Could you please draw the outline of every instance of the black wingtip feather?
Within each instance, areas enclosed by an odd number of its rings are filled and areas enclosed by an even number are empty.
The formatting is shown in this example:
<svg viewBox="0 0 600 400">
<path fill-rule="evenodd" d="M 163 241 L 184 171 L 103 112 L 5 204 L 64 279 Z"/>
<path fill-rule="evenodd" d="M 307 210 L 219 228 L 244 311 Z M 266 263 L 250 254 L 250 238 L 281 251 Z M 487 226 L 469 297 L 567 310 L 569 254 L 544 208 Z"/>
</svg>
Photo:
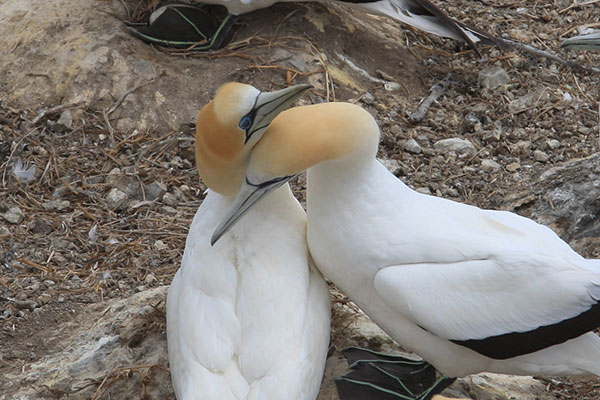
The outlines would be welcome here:
<svg viewBox="0 0 600 400">
<path fill-rule="evenodd" d="M 600 327 L 600 303 L 596 303 L 586 311 L 572 318 L 567 319 L 551 325 L 542 326 L 536 329 L 525 332 L 513 332 L 481 339 L 465 340 L 451 340 L 455 343 L 469 348 L 488 357 L 501 360 L 535 352 L 568 341 Z"/>
</svg>

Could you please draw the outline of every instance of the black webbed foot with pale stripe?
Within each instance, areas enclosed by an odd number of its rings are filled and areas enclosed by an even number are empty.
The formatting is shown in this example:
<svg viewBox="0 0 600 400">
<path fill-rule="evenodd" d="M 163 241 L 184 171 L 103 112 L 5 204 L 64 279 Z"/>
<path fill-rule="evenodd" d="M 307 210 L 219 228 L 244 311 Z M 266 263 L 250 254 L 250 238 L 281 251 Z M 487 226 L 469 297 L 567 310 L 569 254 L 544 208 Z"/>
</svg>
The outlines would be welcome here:
<svg viewBox="0 0 600 400">
<path fill-rule="evenodd" d="M 336 378 L 336 385 L 341 400 L 396 400 L 400 399 L 409 400 L 428 400 L 448 387 L 456 379 L 443 377 L 437 378 L 435 367 L 423 360 L 414 360 L 403 357 L 380 353 L 356 347 L 348 347 L 342 351 L 353 371 L 346 375 Z"/>
<path fill-rule="evenodd" d="M 160 2 L 150 16 L 148 21 L 144 23 L 131 23 L 127 24 L 133 35 L 148 43 L 166 47 L 202 51 L 218 49 L 223 46 L 235 20 L 234 16 L 228 13 L 226 8 L 219 5 L 189 4 L 173 2 Z"/>
</svg>

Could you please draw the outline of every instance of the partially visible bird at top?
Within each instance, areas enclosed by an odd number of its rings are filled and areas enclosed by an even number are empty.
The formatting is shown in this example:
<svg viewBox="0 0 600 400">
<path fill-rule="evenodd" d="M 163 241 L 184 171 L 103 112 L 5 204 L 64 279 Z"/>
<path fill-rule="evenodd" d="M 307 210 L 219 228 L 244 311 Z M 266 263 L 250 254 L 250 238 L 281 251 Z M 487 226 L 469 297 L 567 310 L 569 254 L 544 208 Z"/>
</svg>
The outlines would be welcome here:
<svg viewBox="0 0 600 400">
<path fill-rule="evenodd" d="M 329 343 L 330 301 L 326 282 L 312 264 L 306 245 L 306 215 L 285 181 L 263 204 L 249 212 L 245 221 L 233 229 L 230 236 L 213 247 L 210 242 L 211 232 L 230 207 L 244 180 L 250 152 L 275 116 L 309 89 L 309 85 L 298 85 L 274 92 L 262 92 L 249 85 L 230 83 L 222 86 L 212 101 L 202 108 L 198 116 L 196 131 L 196 162 L 200 176 L 210 189 L 192 221 L 181 265 L 174 278 L 167 297 L 167 328 L 169 363 L 175 393 L 178 400 L 315 399 L 320 387 Z"/>
<path fill-rule="evenodd" d="M 218 48 L 223 42 L 235 17 L 252 11 L 268 7 L 280 1 L 277 0 L 207 0 L 200 2 L 191 0 L 184 2 L 162 2 L 157 5 L 147 24 L 130 24 L 130 28 L 135 35 L 147 41 L 167 46 L 183 48 L 193 46 L 197 49 L 202 50 Z M 428 33 L 465 42 L 479 55 L 477 45 L 481 43 L 507 48 L 507 43 L 480 29 L 471 27 L 452 18 L 429 0 L 312 0 L 327 3 L 339 3 L 369 13 L 389 17 Z M 213 23 L 209 19 L 210 12 L 206 5 L 220 5 L 226 7 L 230 16 L 213 17 Z M 284 2 L 294 2 L 299 0 L 280 0 Z M 217 17 L 218 23 L 214 22 Z"/>
<path fill-rule="evenodd" d="M 256 203 L 282 182 L 308 169 L 307 186 L 308 244 L 315 263 L 322 273 L 338 287 L 400 345 L 417 353 L 448 377 L 459 377 L 483 371 L 519 375 L 600 375 L 600 337 L 593 331 L 600 326 L 600 260 L 586 259 L 574 251 L 549 228 L 510 212 L 488 210 L 413 191 L 376 160 L 380 131 L 374 118 L 359 106 L 346 103 L 327 103 L 293 108 L 280 114 L 253 150 L 245 181 L 231 210 L 213 234 L 213 244 Z"/>
</svg>

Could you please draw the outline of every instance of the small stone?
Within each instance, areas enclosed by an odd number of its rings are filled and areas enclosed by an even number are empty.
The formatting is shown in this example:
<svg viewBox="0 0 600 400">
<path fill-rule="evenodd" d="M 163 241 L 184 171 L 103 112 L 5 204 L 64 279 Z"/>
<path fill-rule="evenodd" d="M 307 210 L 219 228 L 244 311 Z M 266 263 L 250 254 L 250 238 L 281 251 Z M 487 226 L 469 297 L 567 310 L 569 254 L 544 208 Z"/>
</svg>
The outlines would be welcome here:
<svg viewBox="0 0 600 400">
<path fill-rule="evenodd" d="M 176 207 L 179 202 L 176 196 L 173 194 L 169 192 L 165 193 L 164 194 L 162 200 L 163 203 L 169 206 Z"/>
<path fill-rule="evenodd" d="M 60 303 L 64 303 L 66 299 L 64 295 L 59 295 L 57 299 L 58 302 Z"/>
<path fill-rule="evenodd" d="M 420 187 L 415 189 L 416 191 L 422 194 L 429 195 L 431 195 L 431 190 L 427 187 Z"/>
<path fill-rule="evenodd" d="M 548 139 L 546 142 L 547 147 L 551 150 L 555 150 L 559 148 L 560 146 L 560 141 L 555 139 Z"/>
<path fill-rule="evenodd" d="M 11 207 L 5 212 L 3 216 L 6 221 L 12 224 L 20 224 L 24 219 L 24 215 L 20 209 L 21 208 L 15 207 Z"/>
<path fill-rule="evenodd" d="M 367 92 L 361 97 L 361 101 L 366 104 L 372 104 L 375 100 L 374 96 L 368 92 Z"/>
<path fill-rule="evenodd" d="M 23 301 L 15 301 L 14 303 L 17 309 L 21 310 L 25 309 L 34 310 L 37 304 L 32 300 L 25 300 Z"/>
<path fill-rule="evenodd" d="M 411 153 L 418 154 L 422 152 L 422 148 L 421 147 L 416 140 L 412 139 L 408 139 L 405 143 L 404 146 L 404 150 Z"/>
<path fill-rule="evenodd" d="M 481 122 L 479 118 L 475 113 L 471 112 L 470 112 L 465 115 L 464 119 L 465 121 L 466 127 L 472 130 L 477 126 L 481 127 Z"/>
<path fill-rule="evenodd" d="M 28 223 L 28 227 L 33 233 L 38 234 L 46 234 L 52 231 L 52 228 L 51 228 L 46 220 L 42 218 L 38 218 Z"/>
<path fill-rule="evenodd" d="M 2 314 L 1 318 L 0 319 L 5 319 L 9 318 L 12 314 L 13 312 L 11 308 L 7 308 Z"/>
<path fill-rule="evenodd" d="M 67 200 L 50 200 L 52 201 L 47 201 L 41 204 L 45 211 L 60 211 L 64 210 L 70 206 L 70 202 Z"/>
<path fill-rule="evenodd" d="M 384 85 L 384 89 L 387 91 L 396 91 L 401 89 L 403 87 L 399 84 L 401 83 L 393 82 L 385 82 Z"/>
<path fill-rule="evenodd" d="M 447 194 L 452 197 L 459 197 L 459 193 L 457 189 L 453 188 L 448 188 L 447 190 Z"/>
<path fill-rule="evenodd" d="M 452 138 L 440 140 L 434 143 L 434 149 L 443 152 L 453 152 L 460 155 L 471 155 L 476 153 L 477 151 L 474 145 L 469 141 L 465 139 L 459 138 Z"/>
<path fill-rule="evenodd" d="M 510 78 L 507 72 L 502 68 L 493 66 L 485 68 L 479 72 L 479 80 L 482 86 L 488 89 L 494 89 L 498 87 L 506 85 L 510 82 Z"/>
<path fill-rule="evenodd" d="M 490 172 L 495 172 L 501 169 L 501 165 L 494 161 L 489 159 L 486 159 L 481 162 L 482 169 L 485 171 Z"/>
<path fill-rule="evenodd" d="M 156 240 L 154 244 L 154 247 L 158 250 L 160 251 L 168 249 L 168 245 L 167 245 L 162 241 L 160 240 Z"/>
<path fill-rule="evenodd" d="M 144 186 L 145 195 L 146 199 L 150 201 L 161 200 L 163 196 L 167 191 L 167 186 L 161 182 L 156 181 Z"/>
<path fill-rule="evenodd" d="M 174 208 L 170 206 L 163 206 L 162 208 L 161 206 L 161 211 L 166 214 L 171 215 L 177 215 L 178 213 L 178 211 Z"/>
<path fill-rule="evenodd" d="M 43 282 L 47 289 L 48 288 L 55 286 L 55 282 L 52 280 L 44 280 Z"/>
<path fill-rule="evenodd" d="M 145 277 L 144 282 L 147 284 L 151 284 L 158 280 L 157 279 L 153 274 L 149 274 Z M 167 247 L 164 243 L 162 244 L 166 247 Z M 156 247 L 156 242 L 155 245 Z"/>
<path fill-rule="evenodd" d="M 48 153 L 48 152 L 44 147 L 40 146 L 34 146 L 33 149 L 34 154 L 41 155 L 47 155 Z"/>
<path fill-rule="evenodd" d="M 61 114 L 57 122 L 57 124 L 61 125 L 65 128 L 67 129 L 71 129 L 73 124 L 73 118 L 71 112 L 68 110 L 64 110 Z"/>
<path fill-rule="evenodd" d="M 592 129 L 588 127 L 581 125 L 580 125 L 577 130 L 577 132 L 585 136 L 589 135 L 591 133 Z"/>
<path fill-rule="evenodd" d="M 47 304 L 52 299 L 51 295 L 47 293 L 44 293 L 39 296 L 38 297 L 38 302 L 40 305 Z"/>
<path fill-rule="evenodd" d="M 378 161 L 386 167 L 392 174 L 396 175 L 400 172 L 401 168 L 401 167 L 398 161 L 394 159 L 382 159 L 378 158 Z"/>
<path fill-rule="evenodd" d="M 517 144 L 511 145 L 511 150 L 513 153 L 525 155 L 529 154 L 531 148 L 533 144 L 529 141 L 522 140 L 515 143 Z"/>
<path fill-rule="evenodd" d="M 542 162 L 546 162 L 549 160 L 550 156 L 546 153 L 540 150 L 535 150 L 534 153 L 534 157 L 536 161 Z"/>
<path fill-rule="evenodd" d="M 492 143 L 498 142 L 500 139 L 500 131 L 498 130 L 494 130 L 490 131 L 484 131 L 483 134 L 482 139 L 487 142 Z"/>
<path fill-rule="evenodd" d="M 517 170 L 521 167 L 519 163 L 517 162 L 512 162 L 506 166 L 507 171 L 512 172 L 518 171 Z"/>
<path fill-rule="evenodd" d="M 106 199 L 107 201 L 108 207 L 111 209 L 116 209 L 120 207 L 124 204 L 127 199 L 127 194 L 120 190 L 116 188 L 112 188 L 107 195 Z"/>
<path fill-rule="evenodd" d="M 403 133 L 402 127 L 398 125 L 394 125 L 390 127 L 389 131 L 395 136 L 401 136 Z"/>
</svg>

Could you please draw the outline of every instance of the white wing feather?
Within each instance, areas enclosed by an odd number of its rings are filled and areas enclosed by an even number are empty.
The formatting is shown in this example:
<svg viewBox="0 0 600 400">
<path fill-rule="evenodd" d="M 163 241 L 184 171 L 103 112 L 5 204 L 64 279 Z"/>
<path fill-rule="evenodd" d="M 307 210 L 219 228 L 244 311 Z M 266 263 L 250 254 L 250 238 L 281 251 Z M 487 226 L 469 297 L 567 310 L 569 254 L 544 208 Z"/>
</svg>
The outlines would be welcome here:
<svg viewBox="0 0 600 400">
<path fill-rule="evenodd" d="M 595 304 L 600 293 L 600 286 L 591 283 L 588 272 L 566 261 L 535 254 L 513 254 L 501 259 L 475 260 L 444 264 L 421 264 L 392 266 L 381 269 L 376 275 L 374 283 L 378 294 L 389 304 L 419 325 L 441 337 L 452 340 L 479 339 L 514 332 L 526 332 L 542 326 L 554 324 L 582 313 Z"/>
</svg>

